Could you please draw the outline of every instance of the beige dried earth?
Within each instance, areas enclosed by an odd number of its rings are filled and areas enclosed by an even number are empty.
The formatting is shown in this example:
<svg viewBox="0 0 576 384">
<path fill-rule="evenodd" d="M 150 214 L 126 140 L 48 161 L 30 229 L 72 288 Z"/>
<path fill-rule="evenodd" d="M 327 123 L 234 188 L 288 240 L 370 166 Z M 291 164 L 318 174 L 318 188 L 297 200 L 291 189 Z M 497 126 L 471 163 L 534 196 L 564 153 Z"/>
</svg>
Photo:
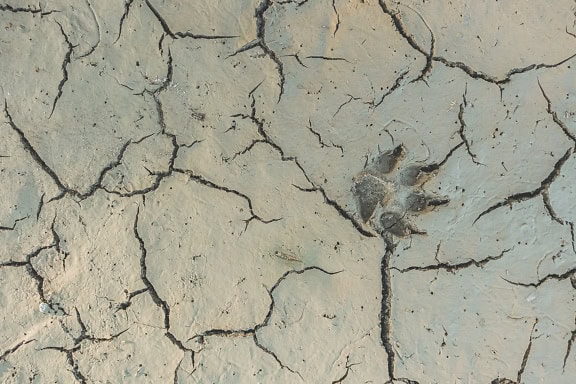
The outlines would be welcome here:
<svg viewBox="0 0 576 384">
<path fill-rule="evenodd" d="M 2 113 L 0 129 L 0 382 L 7 383 L 574 383 L 576 375 L 576 255 L 574 233 L 576 210 L 576 5 L 573 1 L 292 0 L 164 1 L 160 0 L 52 1 L 5 0 L 0 3 L 0 91 Z"/>
</svg>

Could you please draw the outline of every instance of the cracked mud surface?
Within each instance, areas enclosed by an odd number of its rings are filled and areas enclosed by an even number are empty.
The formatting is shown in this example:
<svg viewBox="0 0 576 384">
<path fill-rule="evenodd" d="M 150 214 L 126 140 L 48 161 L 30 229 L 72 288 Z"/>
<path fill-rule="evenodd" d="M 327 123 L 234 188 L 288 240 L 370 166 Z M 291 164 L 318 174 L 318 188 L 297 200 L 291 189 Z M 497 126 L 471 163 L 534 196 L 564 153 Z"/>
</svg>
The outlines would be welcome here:
<svg viewBox="0 0 576 384">
<path fill-rule="evenodd" d="M 576 187 L 576 121 L 574 71 L 576 48 L 576 5 L 568 0 L 549 4 L 360 0 L 250 0 L 203 2 L 132 0 L 105 2 L 86 0 L 72 4 L 64 1 L 5 1 L 0 3 L 0 184 L 0 307 L 0 382 L 14 383 L 572 383 L 576 373 Z"/>
</svg>

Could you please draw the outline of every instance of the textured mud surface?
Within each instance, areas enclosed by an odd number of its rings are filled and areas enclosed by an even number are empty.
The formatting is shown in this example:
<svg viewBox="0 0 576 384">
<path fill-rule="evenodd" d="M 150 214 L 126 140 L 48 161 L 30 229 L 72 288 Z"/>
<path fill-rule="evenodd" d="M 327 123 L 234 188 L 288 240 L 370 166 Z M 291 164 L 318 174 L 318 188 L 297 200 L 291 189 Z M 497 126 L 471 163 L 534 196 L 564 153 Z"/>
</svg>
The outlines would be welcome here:
<svg viewBox="0 0 576 384">
<path fill-rule="evenodd" d="M 571 0 L 549 3 L 341 0 L 274 1 L 270 0 L 174 1 L 149 0 L 13 2 L 0 2 L 0 186 L 0 382 L 18 383 L 573 383 L 576 372 L 576 255 L 574 229 L 576 218 L 576 115 L 575 102 L 576 5 Z"/>
</svg>

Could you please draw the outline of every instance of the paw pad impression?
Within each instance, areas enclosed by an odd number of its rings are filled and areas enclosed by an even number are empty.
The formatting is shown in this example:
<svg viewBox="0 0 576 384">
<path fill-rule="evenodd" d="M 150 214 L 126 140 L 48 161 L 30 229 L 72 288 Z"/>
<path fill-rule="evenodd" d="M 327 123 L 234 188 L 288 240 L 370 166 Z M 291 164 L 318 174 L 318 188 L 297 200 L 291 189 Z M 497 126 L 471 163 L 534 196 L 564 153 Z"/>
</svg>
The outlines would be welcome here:
<svg viewBox="0 0 576 384">
<path fill-rule="evenodd" d="M 400 166 L 406 155 L 406 149 L 402 144 L 393 149 L 381 152 L 365 166 L 364 170 L 354 177 L 352 191 L 355 198 L 358 214 L 363 223 L 368 223 L 378 232 L 382 235 L 388 233 L 400 237 L 406 237 L 413 233 L 420 234 L 426 234 L 412 223 L 411 218 L 426 212 L 434 207 L 447 204 L 449 200 L 445 197 L 424 191 L 423 186 L 425 182 L 435 175 L 437 167 L 421 163 L 409 164 L 403 167 Z"/>
</svg>

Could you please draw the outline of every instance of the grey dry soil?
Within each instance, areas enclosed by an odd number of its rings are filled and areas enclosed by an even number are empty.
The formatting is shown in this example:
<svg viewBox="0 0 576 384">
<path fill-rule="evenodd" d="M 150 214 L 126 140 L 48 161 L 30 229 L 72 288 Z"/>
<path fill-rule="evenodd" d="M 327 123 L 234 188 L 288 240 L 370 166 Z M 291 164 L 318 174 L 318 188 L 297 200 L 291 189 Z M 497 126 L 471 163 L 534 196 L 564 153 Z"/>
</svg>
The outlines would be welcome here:
<svg viewBox="0 0 576 384">
<path fill-rule="evenodd" d="M 12 0 L 0 2 L 0 184 L 0 381 L 14 383 L 572 383 L 576 374 L 576 258 L 574 235 L 576 216 L 576 70 L 576 6 L 574 2 L 321 0 L 281 1 L 264 0 L 192 1 L 130 0 L 73 2 Z M 447 197 L 449 202 L 423 211 L 407 209 L 401 187 L 388 181 L 364 218 L 358 211 L 354 181 L 383 154 L 401 145 L 406 149 L 398 173 L 418 164 L 434 174 L 418 185 L 418 192 Z M 405 208 L 379 229 L 372 222 L 386 206 L 385 198 Z"/>
</svg>

